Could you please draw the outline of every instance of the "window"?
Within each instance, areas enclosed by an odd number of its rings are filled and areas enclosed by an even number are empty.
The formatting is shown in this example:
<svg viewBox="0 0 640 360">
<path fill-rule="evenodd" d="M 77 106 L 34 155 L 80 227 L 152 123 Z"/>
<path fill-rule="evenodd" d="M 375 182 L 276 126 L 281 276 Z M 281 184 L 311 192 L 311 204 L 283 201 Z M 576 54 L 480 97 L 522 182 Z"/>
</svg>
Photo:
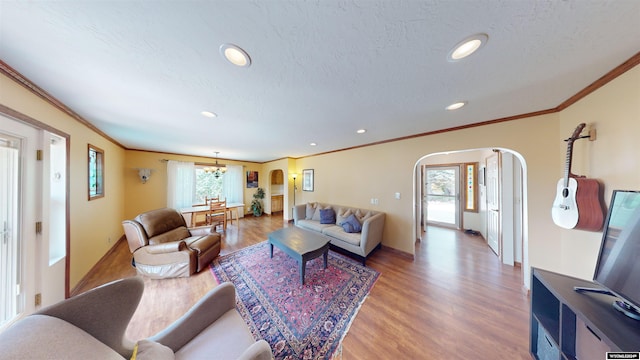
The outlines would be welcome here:
<svg viewBox="0 0 640 360">
<path fill-rule="evenodd" d="M 88 199 L 91 200 L 105 196 L 104 195 L 104 151 L 90 144 L 88 146 L 88 190 L 89 194 Z"/>
<path fill-rule="evenodd" d="M 224 197 L 223 188 L 223 180 L 224 176 L 220 176 L 216 177 L 214 173 L 205 171 L 206 165 L 196 165 L 195 170 L 195 192 L 193 202 L 195 204 L 200 204 L 205 203 L 205 199 L 217 197 L 220 198 Z"/>
<path fill-rule="evenodd" d="M 464 163 L 465 175 L 465 206 L 464 210 L 472 212 L 478 212 L 477 199 L 477 190 L 478 186 L 476 181 L 477 167 L 478 163 Z"/>
</svg>

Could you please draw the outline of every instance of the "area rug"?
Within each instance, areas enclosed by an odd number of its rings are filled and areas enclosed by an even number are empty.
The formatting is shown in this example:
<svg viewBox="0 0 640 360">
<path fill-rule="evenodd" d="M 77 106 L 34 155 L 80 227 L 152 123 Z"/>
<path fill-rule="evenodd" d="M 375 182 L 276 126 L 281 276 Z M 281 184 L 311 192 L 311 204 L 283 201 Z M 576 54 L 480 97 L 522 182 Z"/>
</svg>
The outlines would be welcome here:
<svg viewBox="0 0 640 360">
<path fill-rule="evenodd" d="M 330 251 L 328 259 L 328 268 L 325 270 L 322 256 L 306 263 L 305 285 L 300 284 L 299 264 L 275 246 L 272 259 L 267 241 L 217 258 L 211 265 L 211 269 L 218 283 L 230 281 L 235 285 L 237 293 L 237 308 L 256 339 L 264 339 L 270 344 L 276 359 L 330 359 L 341 352 L 341 343 L 358 311 L 379 276 L 378 272 L 340 254 Z"/>
</svg>

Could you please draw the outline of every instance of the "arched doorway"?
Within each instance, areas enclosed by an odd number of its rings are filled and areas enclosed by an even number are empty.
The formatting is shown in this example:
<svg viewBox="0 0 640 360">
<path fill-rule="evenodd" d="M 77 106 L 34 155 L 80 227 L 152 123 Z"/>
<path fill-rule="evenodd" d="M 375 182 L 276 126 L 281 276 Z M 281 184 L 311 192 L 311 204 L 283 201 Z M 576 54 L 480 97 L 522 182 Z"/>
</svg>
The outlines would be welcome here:
<svg viewBox="0 0 640 360">
<path fill-rule="evenodd" d="M 284 206 L 285 182 L 284 171 L 280 169 L 275 169 L 270 172 L 269 177 L 269 191 L 268 193 L 270 196 L 268 200 L 270 205 L 269 208 L 269 213 L 271 214 L 278 213 L 283 214 L 284 210 Z"/>
<path fill-rule="evenodd" d="M 502 245 L 501 252 L 497 252 L 502 262 L 508 264 L 521 263 L 522 269 L 523 284 L 529 289 L 530 273 L 528 255 L 528 224 L 527 201 L 527 168 L 525 160 L 521 154 L 510 149 L 498 148 L 483 148 L 426 154 L 417 160 L 414 167 L 414 184 L 413 188 L 414 202 L 414 214 L 413 219 L 415 237 L 419 242 L 422 237 L 422 222 L 424 211 L 423 205 L 424 173 L 425 166 L 429 164 L 448 164 L 479 163 L 477 174 L 485 176 L 481 178 L 476 176 L 476 181 L 483 184 L 478 187 L 480 209 L 477 216 L 480 220 L 480 231 L 486 238 L 489 218 L 487 214 L 486 197 L 487 184 L 489 180 L 487 172 L 487 160 L 491 156 L 499 156 L 498 165 L 499 174 L 495 175 L 500 182 L 500 199 L 502 207 L 499 211 L 499 227 L 496 231 L 502 235 L 506 230 L 509 236 L 500 239 Z M 510 239 L 510 243 L 504 241 Z"/>
</svg>

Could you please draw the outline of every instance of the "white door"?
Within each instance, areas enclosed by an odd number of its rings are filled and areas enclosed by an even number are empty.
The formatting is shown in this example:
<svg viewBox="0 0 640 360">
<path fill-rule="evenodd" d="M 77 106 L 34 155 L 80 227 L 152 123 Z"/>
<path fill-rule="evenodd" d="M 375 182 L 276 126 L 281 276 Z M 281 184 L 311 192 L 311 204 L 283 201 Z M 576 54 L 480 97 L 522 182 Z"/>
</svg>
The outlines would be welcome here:
<svg viewBox="0 0 640 360">
<path fill-rule="evenodd" d="M 0 191 L 2 195 L 0 215 L 0 223 L 3 229 L 2 244 L 0 251 L 1 262 L 0 271 L 2 314 L 0 320 L 0 329 L 35 309 L 35 295 L 38 288 L 37 279 L 38 258 L 40 253 L 35 225 L 39 217 L 37 213 L 39 205 L 37 196 L 41 177 L 36 161 L 36 152 L 40 141 L 38 131 L 34 128 L 0 116 L 0 145 L 2 152 L 0 159 Z"/>
<path fill-rule="evenodd" d="M 61 137 L 0 115 L 0 225 L 1 231 L 0 242 L 0 328 L 7 326 L 14 321 L 36 310 L 38 305 L 45 306 L 64 299 L 66 290 L 66 247 L 67 231 L 66 155 L 67 151 L 66 139 Z M 41 150 L 41 160 L 37 160 L 37 150 Z M 36 231 L 36 223 L 39 223 L 40 231 Z"/>
<path fill-rule="evenodd" d="M 499 174 L 500 158 L 500 152 L 495 152 L 494 154 L 487 158 L 486 171 L 486 185 L 487 207 L 487 242 L 491 249 L 500 257 L 501 230 L 500 223 L 500 178 Z"/>
</svg>

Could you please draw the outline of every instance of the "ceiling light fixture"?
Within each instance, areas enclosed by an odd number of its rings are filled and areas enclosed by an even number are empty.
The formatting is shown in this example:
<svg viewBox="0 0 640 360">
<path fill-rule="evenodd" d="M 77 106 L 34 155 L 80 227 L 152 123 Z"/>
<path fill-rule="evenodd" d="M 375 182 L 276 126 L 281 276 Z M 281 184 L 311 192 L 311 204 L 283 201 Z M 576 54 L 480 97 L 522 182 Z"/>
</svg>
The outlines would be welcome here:
<svg viewBox="0 0 640 360">
<path fill-rule="evenodd" d="M 317 146 L 317 143 L 313 142 L 312 143 L 311 141 L 310 146 Z"/>
<path fill-rule="evenodd" d="M 447 110 L 451 111 L 459 109 L 466 105 L 468 103 L 465 101 L 461 102 L 457 102 L 450 105 L 445 108 Z"/>
<path fill-rule="evenodd" d="M 211 173 L 217 179 L 221 177 L 227 170 L 226 165 L 218 163 L 218 156 L 219 152 L 215 152 L 216 156 L 215 166 L 205 167 L 203 170 L 207 173 Z"/>
<path fill-rule="evenodd" d="M 366 129 L 361 129 L 357 130 L 358 135 L 359 134 L 362 134 L 366 132 Z"/>
<path fill-rule="evenodd" d="M 467 38 L 460 42 L 449 52 L 448 57 L 448 61 L 457 61 L 469 56 L 475 52 L 483 46 L 488 40 L 488 35 L 484 34 L 477 34 Z"/>
<path fill-rule="evenodd" d="M 212 112 L 206 111 L 202 111 L 201 114 L 202 115 L 209 118 L 213 118 L 217 117 L 217 114 Z"/>
<path fill-rule="evenodd" d="M 249 67 L 251 64 L 251 59 L 247 53 L 241 48 L 235 45 L 231 44 L 222 44 L 219 49 L 221 54 L 226 59 L 231 63 L 237 66 L 242 67 Z"/>
</svg>

